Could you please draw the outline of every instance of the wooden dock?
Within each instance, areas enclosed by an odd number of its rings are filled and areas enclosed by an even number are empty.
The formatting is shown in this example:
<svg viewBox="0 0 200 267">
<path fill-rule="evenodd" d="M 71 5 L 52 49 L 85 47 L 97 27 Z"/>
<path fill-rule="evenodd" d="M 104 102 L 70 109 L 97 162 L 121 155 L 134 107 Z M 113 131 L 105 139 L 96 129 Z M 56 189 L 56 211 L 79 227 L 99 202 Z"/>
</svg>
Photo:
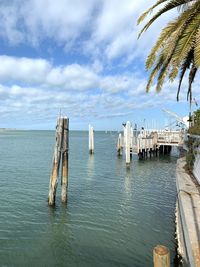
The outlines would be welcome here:
<svg viewBox="0 0 200 267">
<path fill-rule="evenodd" d="M 183 131 L 179 131 L 153 130 L 146 130 L 142 128 L 140 131 L 134 131 L 130 124 L 129 120 L 124 126 L 123 133 L 120 133 L 118 139 L 117 143 L 117 147 L 118 155 L 123 155 L 123 150 L 126 158 L 126 163 L 130 162 L 128 154 L 132 155 L 133 154 L 138 154 L 139 158 L 144 158 L 151 157 L 152 155 L 156 155 L 156 157 L 158 153 L 168 154 L 173 146 L 179 147 L 183 146 L 185 133 Z"/>
</svg>

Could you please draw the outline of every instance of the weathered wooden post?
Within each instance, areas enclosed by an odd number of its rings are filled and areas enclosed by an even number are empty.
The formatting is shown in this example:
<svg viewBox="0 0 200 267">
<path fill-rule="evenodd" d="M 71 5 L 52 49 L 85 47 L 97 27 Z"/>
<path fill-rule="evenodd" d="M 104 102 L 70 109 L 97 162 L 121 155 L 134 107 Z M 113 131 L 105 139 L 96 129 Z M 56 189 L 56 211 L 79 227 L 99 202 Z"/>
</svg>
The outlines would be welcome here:
<svg viewBox="0 0 200 267">
<path fill-rule="evenodd" d="M 56 137 L 54 151 L 52 166 L 52 173 L 50 179 L 49 188 L 49 192 L 48 201 L 49 205 L 54 205 L 55 203 L 56 192 L 57 186 L 57 182 L 59 174 L 60 159 L 61 157 L 62 141 L 63 123 L 63 118 L 58 118 L 57 122 L 56 131 Z"/>
<path fill-rule="evenodd" d="M 160 245 L 158 245 L 154 248 L 153 253 L 153 259 L 154 267 L 170 267 L 170 253 L 168 248 L 164 246 Z"/>
<path fill-rule="evenodd" d="M 66 203 L 67 201 L 67 197 L 68 179 L 68 159 L 69 141 L 69 120 L 68 118 L 64 118 L 63 121 L 63 134 L 62 151 L 62 164 L 61 181 L 61 199 L 62 203 Z"/>
<path fill-rule="evenodd" d="M 131 126 L 130 131 L 130 157 L 132 160 L 133 152 L 134 143 L 133 140 L 134 136 L 133 132 L 133 128 Z"/>
<path fill-rule="evenodd" d="M 120 133 L 118 137 L 117 148 L 118 155 L 121 156 L 122 154 L 123 144 L 122 140 L 123 142 L 122 138 L 122 134 Z"/>
<path fill-rule="evenodd" d="M 129 121 L 127 121 L 126 125 L 126 129 L 125 134 L 126 132 L 125 141 L 126 147 L 125 151 L 126 155 L 126 163 L 129 167 L 130 161 L 130 147 L 131 139 L 130 141 L 131 137 L 131 126 Z"/>
<path fill-rule="evenodd" d="M 92 154 L 94 153 L 94 130 L 92 126 L 90 124 L 89 127 L 89 153 Z"/>
</svg>

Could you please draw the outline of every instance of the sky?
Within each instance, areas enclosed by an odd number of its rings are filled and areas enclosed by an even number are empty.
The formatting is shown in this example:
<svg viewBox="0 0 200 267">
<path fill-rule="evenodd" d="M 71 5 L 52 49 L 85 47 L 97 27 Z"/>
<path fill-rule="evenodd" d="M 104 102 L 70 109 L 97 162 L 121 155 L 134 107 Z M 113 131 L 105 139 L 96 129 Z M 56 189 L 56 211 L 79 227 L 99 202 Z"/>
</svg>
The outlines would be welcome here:
<svg viewBox="0 0 200 267">
<path fill-rule="evenodd" d="M 137 20 L 140 14 L 153 4 L 156 0 L 122 0 L 25 0 L 0 0 L 0 128 L 37 129 L 55 129 L 56 118 L 60 114 L 69 117 L 71 130 L 88 130 L 88 124 L 92 124 L 95 130 L 121 130 L 122 124 L 128 120 L 139 127 L 158 128 L 165 127 L 172 119 L 167 113 L 163 112 L 163 108 L 176 112 L 181 117 L 188 115 L 189 105 L 186 100 L 187 82 L 184 79 L 179 103 L 176 100 L 177 80 L 172 84 L 166 81 L 162 90 L 159 94 L 155 92 L 155 83 L 148 94 L 145 90 L 148 74 L 145 70 L 145 60 L 160 32 L 170 19 L 177 15 L 178 10 L 162 16 L 138 41 L 138 34 L 142 26 L 137 26 Z M 200 104 L 200 97 L 198 93 L 199 81 L 199 76 L 197 76 L 193 88 L 193 95 Z"/>
</svg>

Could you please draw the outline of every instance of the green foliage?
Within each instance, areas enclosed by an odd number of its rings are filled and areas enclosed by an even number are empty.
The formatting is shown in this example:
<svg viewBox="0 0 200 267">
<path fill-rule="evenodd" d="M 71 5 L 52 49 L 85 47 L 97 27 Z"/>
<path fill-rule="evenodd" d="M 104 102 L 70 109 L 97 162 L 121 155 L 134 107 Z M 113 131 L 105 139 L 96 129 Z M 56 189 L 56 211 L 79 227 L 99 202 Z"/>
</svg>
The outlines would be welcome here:
<svg viewBox="0 0 200 267">
<path fill-rule="evenodd" d="M 190 127 L 188 131 L 188 133 L 195 135 L 200 135 L 200 109 L 198 109 L 198 110 L 194 112 L 194 126 Z"/>
<path fill-rule="evenodd" d="M 198 110 L 194 112 L 194 121 L 195 125 L 200 125 L 200 109 L 198 109 Z"/>
<path fill-rule="evenodd" d="M 162 31 L 156 43 L 153 47 L 146 61 L 146 69 L 151 71 L 147 85 L 145 90 L 149 91 L 152 84 L 157 76 L 157 83 L 156 90 L 159 92 L 162 88 L 164 82 L 167 76 L 172 83 L 179 73 L 179 85 L 177 91 L 177 100 L 178 100 L 182 81 L 187 69 L 189 69 L 187 99 L 192 100 L 192 84 L 200 65 L 200 0 L 158 0 L 154 5 L 142 14 L 138 20 L 139 25 L 156 7 L 161 6 L 161 8 L 145 25 L 140 32 L 139 36 L 150 27 L 155 20 L 163 14 L 174 8 L 179 8 L 180 15 L 174 20 L 168 23 L 168 24 Z"/>
<path fill-rule="evenodd" d="M 200 141 L 193 137 L 189 136 L 187 141 L 185 141 L 185 143 L 187 147 L 188 151 L 187 149 L 186 158 L 186 168 L 188 171 L 192 171 L 195 159 L 195 157 L 197 153 L 198 150 L 197 149 L 200 145 Z"/>
<path fill-rule="evenodd" d="M 189 151 L 186 155 L 186 168 L 188 171 L 192 171 L 194 163 L 195 157 L 193 152 Z"/>
</svg>

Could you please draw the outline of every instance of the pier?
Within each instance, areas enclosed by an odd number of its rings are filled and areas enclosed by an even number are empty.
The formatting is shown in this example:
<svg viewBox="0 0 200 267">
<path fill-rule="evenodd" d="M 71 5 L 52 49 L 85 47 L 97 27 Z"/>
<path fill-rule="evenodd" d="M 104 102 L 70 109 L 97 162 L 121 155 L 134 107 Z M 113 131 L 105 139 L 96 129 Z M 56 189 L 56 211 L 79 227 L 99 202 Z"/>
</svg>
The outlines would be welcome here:
<svg viewBox="0 0 200 267">
<path fill-rule="evenodd" d="M 139 159 L 150 157 L 153 155 L 157 156 L 158 153 L 165 154 L 169 153 L 172 147 L 174 146 L 178 147 L 182 147 L 184 143 L 185 132 L 182 130 L 158 130 L 154 129 L 150 130 L 147 130 L 143 128 L 139 131 L 135 130 L 130 126 L 130 121 L 123 125 L 124 129 L 123 130 L 123 135 L 121 132 L 118 137 L 117 146 L 118 155 L 122 155 L 122 151 L 124 151 L 126 158 L 126 163 L 129 163 L 129 158 L 126 154 L 130 154 L 130 158 L 134 154 L 138 154 Z"/>
</svg>

